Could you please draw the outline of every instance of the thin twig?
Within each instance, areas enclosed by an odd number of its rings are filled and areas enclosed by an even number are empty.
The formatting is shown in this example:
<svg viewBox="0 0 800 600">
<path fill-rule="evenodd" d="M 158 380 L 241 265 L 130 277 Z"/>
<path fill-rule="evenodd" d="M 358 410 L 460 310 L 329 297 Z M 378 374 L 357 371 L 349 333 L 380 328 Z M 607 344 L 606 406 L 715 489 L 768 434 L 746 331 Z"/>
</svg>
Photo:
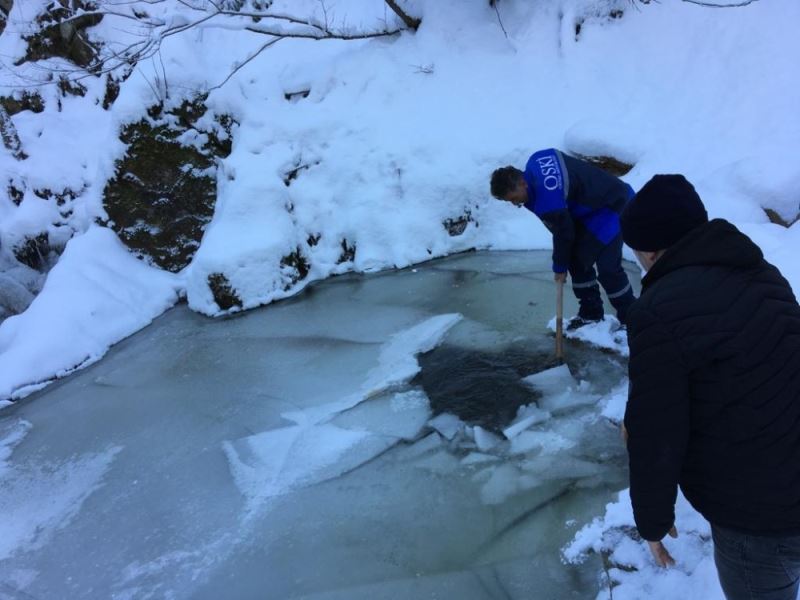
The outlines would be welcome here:
<svg viewBox="0 0 800 600">
<path fill-rule="evenodd" d="M 733 4 L 719 4 L 704 2 L 700 0 L 683 0 L 683 2 L 694 4 L 700 6 L 714 8 L 734 8 L 746 6 L 753 3 L 759 0 L 744 0 L 741 2 Z"/>
<path fill-rule="evenodd" d="M 507 40 L 508 38 L 508 34 L 505 28 L 500 15 L 498 7 L 498 2 L 496 1 L 492 3 L 497 16 L 498 21 L 503 32 L 506 38 Z"/>
<path fill-rule="evenodd" d="M 235 74 L 265 50 L 279 41 L 285 38 L 280 37 L 269 41 L 264 44 L 249 57 L 241 63 L 236 66 L 221 83 L 208 89 L 209 92 L 220 88 L 226 84 Z"/>
</svg>

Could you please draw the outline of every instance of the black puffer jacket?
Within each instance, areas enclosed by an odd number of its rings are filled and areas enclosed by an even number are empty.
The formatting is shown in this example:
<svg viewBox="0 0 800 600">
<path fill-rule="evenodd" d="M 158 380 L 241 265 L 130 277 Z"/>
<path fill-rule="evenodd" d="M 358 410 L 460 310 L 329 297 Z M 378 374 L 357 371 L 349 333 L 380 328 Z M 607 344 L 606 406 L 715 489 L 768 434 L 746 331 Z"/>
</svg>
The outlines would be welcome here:
<svg viewBox="0 0 800 600">
<path fill-rule="evenodd" d="M 765 261 L 759 247 L 727 221 L 716 219 L 691 231 L 661 257 L 643 279 L 643 292 L 628 313 L 630 392 L 625 416 L 630 464 L 631 495 L 637 527 L 646 540 L 660 540 L 673 524 L 678 483 L 690 503 L 712 523 L 754 534 L 800 533 L 800 309 L 789 285 L 776 268 Z"/>
</svg>

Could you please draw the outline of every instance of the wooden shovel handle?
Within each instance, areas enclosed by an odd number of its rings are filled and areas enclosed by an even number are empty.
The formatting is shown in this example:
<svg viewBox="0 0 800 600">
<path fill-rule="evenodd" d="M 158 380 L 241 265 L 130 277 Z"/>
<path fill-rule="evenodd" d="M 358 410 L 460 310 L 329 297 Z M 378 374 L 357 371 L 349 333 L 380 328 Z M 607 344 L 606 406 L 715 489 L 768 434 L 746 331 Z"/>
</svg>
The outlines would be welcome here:
<svg viewBox="0 0 800 600">
<path fill-rule="evenodd" d="M 563 294 L 564 282 L 560 280 L 556 282 L 556 348 L 556 357 L 559 361 L 563 361 Z"/>
</svg>

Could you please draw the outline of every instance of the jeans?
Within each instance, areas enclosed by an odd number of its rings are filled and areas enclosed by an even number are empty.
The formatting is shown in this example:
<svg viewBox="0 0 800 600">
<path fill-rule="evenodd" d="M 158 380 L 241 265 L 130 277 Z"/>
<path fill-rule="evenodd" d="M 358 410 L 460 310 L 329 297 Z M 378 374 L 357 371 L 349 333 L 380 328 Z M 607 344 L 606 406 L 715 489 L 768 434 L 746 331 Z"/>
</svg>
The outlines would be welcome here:
<svg viewBox="0 0 800 600">
<path fill-rule="evenodd" d="M 605 290 L 611 304 L 616 310 L 620 322 L 625 323 L 627 310 L 635 298 L 628 277 L 621 265 L 622 241 L 621 235 L 602 248 L 596 257 L 595 261 L 597 273 L 594 266 L 584 267 L 578 260 L 574 260 L 569 269 L 574 293 L 579 302 L 579 316 L 588 320 L 598 320 L 603 318 L 603 304 L 598 285 L 598 280 Z"/>
<path fill-rule="evenodd" d="M 774 537 L 751 535 L 712 525 L 712 533 L 714 544 L 714 556 L 720 582 L 727 600 L 797 600 L 800 580 L 800 535 Z"/>
</svg>

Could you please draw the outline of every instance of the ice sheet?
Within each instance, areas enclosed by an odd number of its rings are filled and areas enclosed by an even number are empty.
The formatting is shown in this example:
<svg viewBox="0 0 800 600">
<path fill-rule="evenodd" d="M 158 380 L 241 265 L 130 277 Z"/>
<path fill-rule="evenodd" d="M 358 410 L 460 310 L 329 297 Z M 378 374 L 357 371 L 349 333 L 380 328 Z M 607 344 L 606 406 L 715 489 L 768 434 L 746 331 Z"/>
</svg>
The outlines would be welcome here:
<svg viewBox="0 0 800 600">
<path fill-rule="evenodd" d="M 13 532 L 16 550 L 0 562 L 0 570 L 13 591 L 39 597 L 93 598 L 100 594 L 135 600 L 142 598 L 299 597 L 337 590 L 409 589 L 414 580 L 440 581 L 436 574 L 474 572 L 492 560 L 506 585 L 529 591 L 569 575 L 552 563 L 537 563 L 543 555 L 556 557 L 573 532 L 562 525 L 569 518 L 586 520 L 600 511 L 622 470 L 613 468 L 622 450 L 617 433 L 591 404 L 553 413 L 532 405 L 518 414 L 538 417 L 522 431 L 565 441 L 559 446 L 533 444 L 524 451 L 511 452 L 512 442 L 445 413 L 433 418 L 428 400 L 411 375 L 423 364 L 416 354 L 436 343 L 446 347 L 463 340 L 466 351 L 500 355 L 527 347 L 526 357 L 550 356 L 551 344 L 540 329 L 522 336 L 493 299 L 502 273 L 547 267 L 549 255 L 477 255 L 493 274 L 486 278 L 452 269 L 422 282 L 407 296 L 407 271 L 373 278 L 346 277 L 320 285 L 313 294 L 232 319 L 209 321 L 180 307 L 114 349 L 100 363 L 12 408 L 0 421 L 5 432 L 5 467 L 14 488 L 0 486 L 0 504 L 21 506 L 17 494 L 56 490 L 63 502 L 50 512 L 37 509 L 23 530 Z M 621 365 L 585 349 L 573 354 L 575 374 L 598 385 L 598 391 L 575 385 L 577 395 L 606 394 L 624 373 Z M 484 350 L 469 331 L 491 331 L 491 350 Z M 582 585 L 594 586 L 594 568 L 588 564 L 576 569 L 590 575 Z M 493 306 L 486 316 L 469 304 L 480 297 L 479 307 Z M 463 307 L 474 311 L 469 319 L 456 319 Z M 456 274 L 461 282 L 459 288 L 450 287 Z"/>
</svg>

